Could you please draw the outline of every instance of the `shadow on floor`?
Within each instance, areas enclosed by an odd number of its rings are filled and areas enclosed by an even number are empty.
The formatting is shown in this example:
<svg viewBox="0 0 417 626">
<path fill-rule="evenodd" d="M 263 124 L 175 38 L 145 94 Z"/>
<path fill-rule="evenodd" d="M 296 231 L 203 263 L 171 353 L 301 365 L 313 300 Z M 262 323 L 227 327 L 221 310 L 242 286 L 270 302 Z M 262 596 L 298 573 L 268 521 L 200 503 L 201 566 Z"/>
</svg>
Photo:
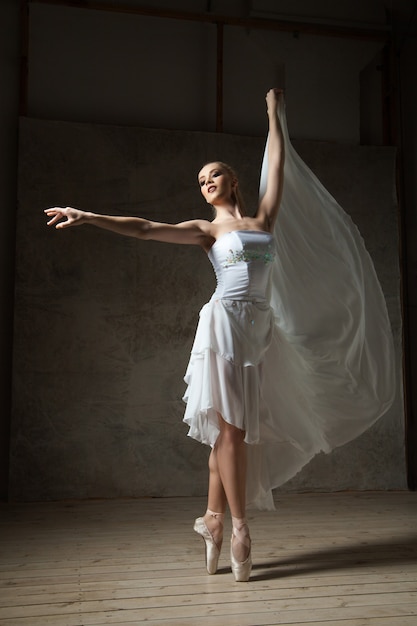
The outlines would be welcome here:
<svg viewBox="0 0 417 626">
<path fill-rule="evenodd" d="M 406 536 L 394 537 L 384 542 L 366 542 L 355 544 L 324 548 L 311 552 L 304 553 L 300 551 L 293 557 L 261 562 L 255 560 L 252 571 L 251 581 L 261 581 L 326 571 L 335 571 L 346 570 L 360 566 L 374 566 L 399 565 L 413 563 L 417 564 L 417 534 Z"/>
</svg>

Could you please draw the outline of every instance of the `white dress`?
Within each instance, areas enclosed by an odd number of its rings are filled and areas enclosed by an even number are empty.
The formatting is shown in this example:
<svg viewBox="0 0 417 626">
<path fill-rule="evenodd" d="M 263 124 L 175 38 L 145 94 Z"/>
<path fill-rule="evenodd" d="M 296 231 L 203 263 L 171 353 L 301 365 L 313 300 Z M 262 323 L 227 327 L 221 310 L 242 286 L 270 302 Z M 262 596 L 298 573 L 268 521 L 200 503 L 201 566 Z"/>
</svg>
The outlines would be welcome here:
<svg viewBox="0 0 417 626">
<path fill-rule="evenodd" d="M 384 298 L 372 262 L 357 228 L 296 153 L 289 142 L 284 109 L 280 113 L 286 147 L 284 193 L 274 235 L 256 231 L 236 231 L 223 234 L 208 253 L 217 277 L 217 288 L 210 301 L 202 309 L 185 378 L 187 388 L 184 399 L 187 403 L 184 420 L 189 425 L 189 436 L 213 447 L 218 436 L 217 411 L 227 421 L 245 431 L 248 445 L 247 498 L 249 508 L 274 509 L 271 490 L 291 478 L 319 451 L 328 452 L 361 434 L 386 412 L 393 402 L 395 387 L 393 341 Z M 261 181 L 262 196 L 268 166 L 265 152 Z"/>
</svg>

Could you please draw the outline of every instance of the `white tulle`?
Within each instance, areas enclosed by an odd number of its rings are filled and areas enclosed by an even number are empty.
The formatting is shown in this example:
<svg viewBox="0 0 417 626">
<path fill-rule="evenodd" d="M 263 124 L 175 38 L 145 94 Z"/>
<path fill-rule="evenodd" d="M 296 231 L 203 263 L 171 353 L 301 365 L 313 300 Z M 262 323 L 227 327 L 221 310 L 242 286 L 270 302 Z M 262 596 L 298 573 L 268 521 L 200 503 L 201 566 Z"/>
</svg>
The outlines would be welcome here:
<svg viewBox="0 0 417 626">
<path fill-rule="evenodd" d="M 278 325 L 288 340 L 314 369 L 319 394 L 323 396 L 323 406 L 320 412 L 327 437 L 333 446 L 342 444 L 365 430 L 391 406 L 395 393 L 395 363 L 392 333 L 385 301 L 372 261 L 357 227 L 294 150 L 289 139 L 283 103 L 279 112 L 282 125 L 286 150 L 283 197 L 275 230 L 278 252 L 273 270 L 271 304 L 276 313 Z M 265 150 L 260 183 L 260 196 L 264 193 L 268 164 Z"/>
<path fill-rule="evenodd" d="M 247 430 L 248 467 L 247 490 L 248 507 L 274 509 L 272 490 L 292 477 L 319 451 L 328 452 L 360 435 L 388 410 L 394 400 L 395 388 L 393 340 L 384 297 L 371 260 L 356 226 L 296 153 L 289 140 L 283 104 L 279 112 L 284 135 L 286 153 L 283 197 L 275 230 L 277 252 L 272 271 L 270 303 L 273 311 L 273 328 L 259 348 L 263 358 L 241 365 L 219 352 L 213 330 L 223 314 L 213 308 L 203 309 L 186 377 L 188 387 L 185 397 L 187 404 L 185 420 L 190 426 L 189 435 L 212 446 L 218 434 L 216 410 L 232 423 Z M 264 193 L 268 165 L 266 148 L 261 174 L 260 195 Z M 231 382 L 235 392 L 230 394 Z"/>
</svg>

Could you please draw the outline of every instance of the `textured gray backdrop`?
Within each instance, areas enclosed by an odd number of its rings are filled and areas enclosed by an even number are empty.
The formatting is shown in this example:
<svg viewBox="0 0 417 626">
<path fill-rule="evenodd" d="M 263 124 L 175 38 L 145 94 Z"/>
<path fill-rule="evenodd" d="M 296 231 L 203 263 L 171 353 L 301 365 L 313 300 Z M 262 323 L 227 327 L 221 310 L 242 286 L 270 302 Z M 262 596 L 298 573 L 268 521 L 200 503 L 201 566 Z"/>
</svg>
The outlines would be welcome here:
<svg viewBox="0 0 417 626">
<path fill-rule="evenodd" d="M 235 164 L 249 208 L 256 204 L 259 171 L 264 142 L 262 138 L 45 121 L 23 118 L 20 124 L 19 195 L 11 453 L 10 498 L 20 500 L 103 497 L 203 495 L 206 491 L 208 449 L 186 437 L 186 426 L 182 423 L 184 375 L 199 310 L 214 289 L 214 278 L 205 254 L 196 248 L 137 241 L 88 227 L 56 232 L 46 228 L 42 210 L 47 206 L 71 205 L 95 211 L 172 221 L 211 216 L 200 195 L 195 177 L 201 164 L 218 158 Z M 399 377 L 398 399 L 388 414 L 359 439 L 327 456 L 321 454 L 282 490 L 390 489 L 405 488 L 404 433 L 400 366 L 401 360 L 397 214 L 394 190 L 394 149 L 297 141 L 294 146 L 357 223 L 375 263 L 386 296 L 395 336 Z"/>
</svg>

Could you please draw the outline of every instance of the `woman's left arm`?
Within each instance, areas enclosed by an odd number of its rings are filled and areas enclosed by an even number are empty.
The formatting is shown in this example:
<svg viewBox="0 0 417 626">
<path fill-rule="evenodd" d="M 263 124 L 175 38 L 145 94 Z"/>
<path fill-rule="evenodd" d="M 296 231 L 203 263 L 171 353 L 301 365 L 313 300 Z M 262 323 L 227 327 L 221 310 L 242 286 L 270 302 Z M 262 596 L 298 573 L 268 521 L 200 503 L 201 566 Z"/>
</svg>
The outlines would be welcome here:
<svg viewBox="0 0 417 626">
<path fill-rule="evenodd" d="M 267 150 L 268 162 L 268 169 L 266 187 L 265 193 L 261 199 L 256 215 L 256 218 L 260 220 L 265 230 L 272 232 L 278 213 L 283 191 L 284 165 L 285 156 L 283 136 L 280 122 L 278 114 L 278 106 L 283 96 L 282 90 L 276 89 L 270 89 L 266 95 L 267 111 L 269 122 L 269 137 Z"/>
</svg>

